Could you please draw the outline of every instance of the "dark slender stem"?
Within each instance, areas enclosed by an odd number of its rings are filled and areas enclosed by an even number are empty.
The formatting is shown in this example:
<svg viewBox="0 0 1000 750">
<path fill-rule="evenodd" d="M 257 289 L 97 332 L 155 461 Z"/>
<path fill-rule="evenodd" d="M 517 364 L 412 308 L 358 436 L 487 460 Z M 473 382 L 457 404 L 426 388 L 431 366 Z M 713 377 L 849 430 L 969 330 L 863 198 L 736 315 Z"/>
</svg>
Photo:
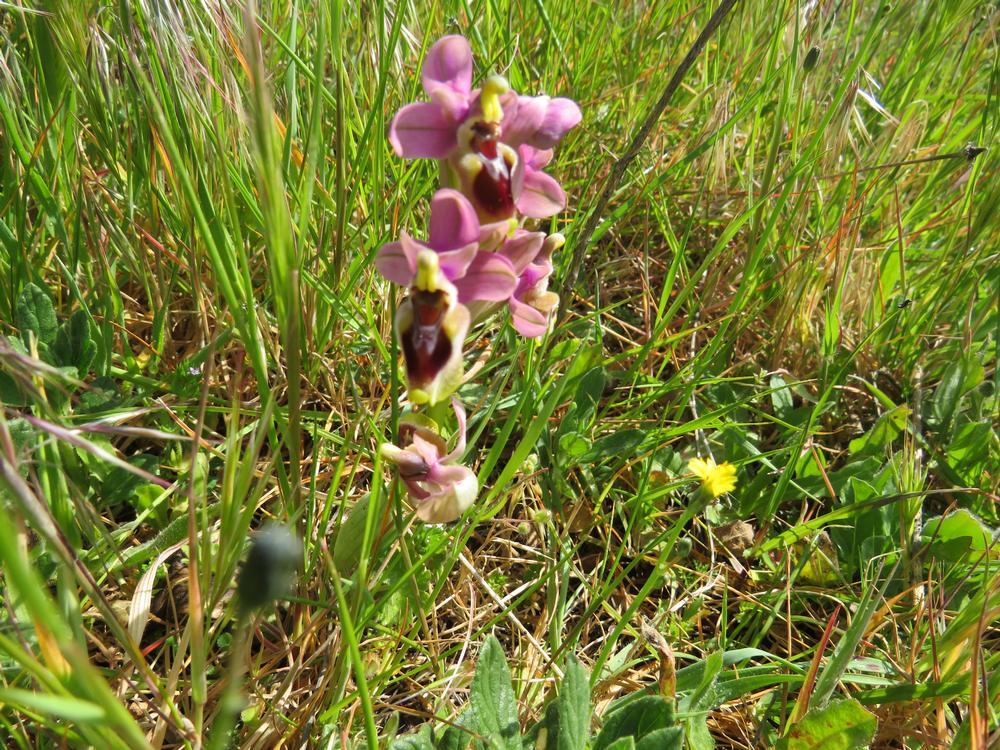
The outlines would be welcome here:
<svg viewBox="0 0 1000 750">
<path fill-rule="evenodd" d="M 862 167 L 835 173 L 820 175 L 817 179 L 833 179 L 874 171 L 952 159 L 963 159 L 967 161 L 972 161 L 987 149 L 981 147 L 969 145 L 959 151 L 952 152 L 930 156 L 885 163 Z"/>
<path fill-rule="evenodd" d="M 564 288 L 569 292 L 575 287 L 581 265 L 579 261 L 585 254 L 592 236 L 606 209 L 611 197 L 617 189 L 629 166 L 637 155 L 690 68 L 701 52 L 709 39 L 739 0 L 723 0 L 720 4 L 674 73 L 657 102 L 649 112 L 632 139 L 626 151 L 614 164 L 594 207 L 578 237 L 573 242 L 572 259 L 569 265 L 570 269 Z M 566 307 L 561 305 L 557 325 L 561 323 L 566 313 Z"/>
</svg>

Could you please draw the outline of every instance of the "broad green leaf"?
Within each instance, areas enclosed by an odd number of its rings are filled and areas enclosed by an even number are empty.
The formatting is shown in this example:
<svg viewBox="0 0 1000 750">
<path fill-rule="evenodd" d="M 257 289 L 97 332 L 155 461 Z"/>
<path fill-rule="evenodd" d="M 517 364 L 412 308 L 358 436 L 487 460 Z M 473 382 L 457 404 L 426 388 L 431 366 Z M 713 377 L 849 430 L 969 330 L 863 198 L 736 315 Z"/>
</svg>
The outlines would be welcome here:
<svg viewBox="0 0 1000 750">
<path fill-rule="evenodd" d="M 978 558 L 993 545 L 998 533 L 987 526 L 977 517 L 966 509 L 960 509 L 941 517 L 934 517 L 925 522 L 922 532 L 922 542 L 929 545 L 932 553 L 942 559 L 953 561 Z"/>
<path fill-rule="evenodd" d="M 29 283 L 23 289 L 17 301 L 15 311 L 15 323 L 20 331 L 23 341 L 27 344 L 29 340 L 28 331 L 33 334 L 39 345 L 39 353 L 41 354 L 54 344 L 57 331 L 57 321 L 53 304 L 47 293 L 35 284 Z"/>
<path fill-rule="evenodd" d="M 992 455 L 995 455 L 997 438 L 991 422 L 977 422 L 967 423 L 958 428 L 947 447 L 946 454 L 947 463 L 964 481 L 974 485 L 987 481 L 989 467 Z"/>
<path fill-rule="evenodd" d="M 719 704 L 715 688 L 723 667 L 724 655 L 723 651 L 716 651 L 701 662 L 702 668 L 700 678 L 696 687 L 681 697 L 678 707 L 680 712 L 692 714 L 685 721 L 685 731 L 689 747 L 693 750 L 711 750 L 716 746 L 707 728 L 707 712 Z"/>
<path fill-rule="evenodd" d="M 602 399 L 607 380 L 603 367 L 599 366 L 591 369 L 582 377 L 577 389 L 574 402 L 581 422 L 588 428 L 598 406 Z"/>
<path fill-rule="evenodd" d="M 646 437 L 646 431 L 635 429 L 624 429 L 596 440 L 591 447 L 581 458 L 581 462 L 588 463 L 596 463 L 612 457 L 618 457 L 624 460 L 631 458 Z"/>
<path fill-rule="evenodd" d="M 841 573 L 847 577 L 852 577 L 866 561 L 893 549 L 900 535 L 900 515 L 896 505 L 882 505 L 877 507 L 862 508 L 850 513 L 850 522 L 830 524 L 829 535 L 836 546 L 836 555 L 826 555 L 833 564 L 839 560 Z M 841 498 L 846 506 L 863 503 L 894 491 L 887 481 L 889 473 L 883 472 L 878 476 L 872 476 L 881 471 L 876 464 L 868 475 L 868 479 L 863 479 L 864 474 L 850 477 L 840 490 Z M 828 564 L 827 572 L 835 572 Z"/>
<path fill-rule="evenodd" d="M 587 453 L 591 445 L 590 441 L 578 432 L 574 431 L 561 436 L 559 439 L 559 448 L 562 453 L 573 459 L 578 459 Z"/>
<path fill-rule="evenodd" d="M 371 500 L 371 493 L 366 493 L 347 513 L 336 533 L 334 544 L 334 562 L 341 575 L 350 576 L 358 566 L 363 545 Z"/>
<path fill-rule="evenodd" d="M 933 414 L 938 424 L 940 430 L 946 430 L 954 416 L 964 395 L 982 382 L 985 375 L 985 369 L 972 353 L 965 353 L 962 357 L 947 367 L 933 397 Z"/>
<path fill-rule="evenodd" d="M 486 639 L 480 654 L 470 692 L 470 704 L 472 712 L 472 728 L 486 739 L 490 750 L 522 750 L 516 700 L 512 686 L 510 672 L 500 643 L 493 635 Z"/>
<path fill-rule="evenodd" d="M 428 723 L 422 726 L 417 732 L 399 737 L 393 740 L 390 746 L 390 750 L 436 750 L 433 738 L 432 724 Z"/>
<path fill-rule="evenodd" d="M 472 736 L 469 731 L 464 729 L 467 725 L 470 712 L 465 712 L 456 719 L 452 724 L 447 726 L 440 735 L 437 740 L 435 750 L 465 750 L 467 747 Z"/>
<path fill-rule="evenodd" d="M 713 750 L 716 746 L 715 742 L 708 728 L 707 719 L 707 715 L 688 718 L 685 723 L 685 734 L 687 741 L 689 750 Z"/>
<path fill-rule="evenodd" d="M 679 727 L 667 727 L 646 734 L 642 739 L 637 741 L 635 745 L 636 750 L 683 750 L 684 736 L 683 730 Z"/>
<path fill-rule="evenodd" d="M 120 391 L 120 383 L 108 377 L 98 377 L 88 384 L 88 388 L 81 392 L 79 400 L 75 410 L 78 413 L 84 413 L 104 411 L 119 406 L 123 400 L 123 395 Z"/>
<path fill-rule="evenodd" d="M 932 682 L 882 687 L 863 691 L 856 694 L 857 699 L 864 705 L 877 705 L 915 701 L 924 701 L 936 698 L 954 699 L 969 694 L 969 684 L 967 680 L 947 682 Z"/>
<path fill-rule="evenodd" d="M 900 405 L 886 412 L 879 417 L 869 431 L 862 436 L 850 441 L 849 450 L 852 455 L 861 454 L 880 454 L 893 442 L 905 428 L 911 411 L 907 405 Z"/>
<path fill-rule="evenodd" d="M 774 415 L 784 421 L 788 421 L 794 407 L 793 394 L 791 389 L 780 375 L 772 375 L 769 380 L 769 387 L 772 389 L 770 395 L 771 402 Z"/>
<path fill-rule="evenodd" d="M 26 420 L 21 418 L 7 420 L 7 428 L 11 438 L 15 454 L 19 454 L 30 445 L 36 435 L 35 428 Z"/>
<path fill-rule="evenodd" d="M 648 734 L 674 725 L 674 713 L 671 704 L 661 696 L 643 696 L 628 702 L 606 715 L 604 724 L 593 746 L 593 750 L 607 750 L 613 742 L 623 737 L 634 737 L 637 743 Z"/>
<path fill-rule="evenodd" d="M 589 679 L 585 669 L 574 656 L 570 655 L 557 699 L 558 713 L 558 750 L 584 750 L 588 741 L 591 712 Z"/>
<path fill-rule="evenodd" d="M 101 494 L 101 500 L 109 506 L 127 502 L 136 504 L 136 491 L 141 486 L 150 486 L 156 490 L 152 497 L 158 497 L 163 488 L 152 485 L 141 477 L 119 466 L 110 466 L 93 461 L 96 469 L 105 471 L 105 476 L 93 475 L 95 479 L 103 479 Z M 156 475 L 159 465 L 159 457 L 144 453 L 139 453 L 126 458 L 127 463 L 151 474 Z M 115 450 L 109 443 L 106 450 Z"/>
<path fill-rule="evenodd" d="M 26 404 L 24 395 L 14 378 L 4 372 L 0 372 L 0 401 L 8 406 L 22 406 Z"/>
<path fill-rule="evenodd" d="M 582 346 L 578 340 L 570 339 L 554 347 L 551 353 L 553 361 L 562 357 L 573 358 L 565 376 L 566 380 L 571 381 L 584 375 L 602 361 L 602 353 L 600 344 L 590 344 Z"/>
<path fill-rule="evenodd" d="M 635 740 L 630 736 L 625 737 L 622 737 L 615 741 L 604 750 L 635 750 Z"/>
<path fill-rule="evenodd" d="M 877 726 L 877 718 L 867 711 L 856 700 L 850 699 L 832 703 L 824 708 L 812 709 L 776 744 L 777 750 L 862 750 L 868 746 L 874 736 Z"/>
<path fill-rule="evenodd" d="M 97 347 L 92 338 L 92 332 L 89 319 L 85 311 L 79 309 L 59 328 L 52 352 L 55 363 L 62 366 L 71 366 L 76 368 L 77 373 L 81 378 L 86 376 L 97 352 Z"/>
<path fill-rule="evenodd" d="M 688 712 L 707 710 L 715 707 L 714 687 L 722 670 L 724 661 L 724 652 L 716 651 L 700 662 L 702 667 L 697 685 L 679 700 L 679 711 Z"/>
</svg>

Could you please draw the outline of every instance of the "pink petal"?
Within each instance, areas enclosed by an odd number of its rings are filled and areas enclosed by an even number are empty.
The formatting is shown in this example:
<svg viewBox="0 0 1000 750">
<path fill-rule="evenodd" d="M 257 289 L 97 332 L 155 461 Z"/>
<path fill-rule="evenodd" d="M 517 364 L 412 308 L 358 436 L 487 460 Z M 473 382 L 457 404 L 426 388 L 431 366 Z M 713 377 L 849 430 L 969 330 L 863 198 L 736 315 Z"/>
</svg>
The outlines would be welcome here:
<svg viewBox="0 0 1000 750">
<path fill-rule="evenodd" d="M 479 244 L 474 242 L 461 248 L 439 253 L 439 259 L 441 270 L 449 281 L 453 281 L 464 276 L 479 251 Z"/>
<path fill-rule="evenodd" d="M 526 216 L 533 218 L 545 218 L 560 212 L 566 205 L 566 196 L 560 185 L 555 179 L 541 171 L 526 170 L 520 194 L 516 199 L 517 209 Z"/>
<path fill-rule="evenodd" d="M 478 493 L 478 481 L 475 474 L 465 466 L 442 467 L 437 490 L 432 489 L 430 494 L 416 504 L 416 515 L 425 523 L 447 523 L 458 519 L 466 509 L 472 505 Z"/>
<path fill-rule="evenodd" d="M 520 153 L 516 151 L 517 155 L 511 174 L 510 182 L 511 188 L 511 194 L 514 198 L 516 203 L 517 197 L 521 194 L 527 169 L 524 160 L 520 157 Z"/>
<path fill-rule="evenodd" d="M 544 335 L 548 329 L 548 318 L 533 307 L 514 298 L 510 298 L 509 305 L 513 324 L 518 333 L 527 338 L 538 338 Z"/>
<path fill-rule="evenodd" d="M 459 35 L 449 35 L 441 38 L 429 49 L 424 61 L 422 71 L 422 82 L 427 95 L 432 96 L 435 89 L 443 85 L 461 93 L 468 95 L 471 89 L 473 63 L 471 49 L 467 40 Z"/>
<path fill-rule="evenodd" d="M 541 249 L 545 236 L 543 232 L 531 232 L 520 230 L 511 239 L 507 240 L 498 252 L 510 261 L 516 274 L 520 275 L 536 257 Z"/>
<path fill-rule="evenodd" d="M 440 107 L 453 122 L 460 123 L 467 117 L 470 107 L 469 94 L 456 91 L 446 85 L 439 85 L 429 94 L 431 101 Z"/>
<path fill-rule="evenodd" d="M 421 459 L 428 468 L 426 473 L 430 472 L 440 462 L 443 449 L 446 447 L 443 440 L 438 435 L 431 433 L 432 434 L 424 438 L 419 432 L 413 436 L 411 445 L 407 449 L 421 458 Z"/>
<path fill-rule="evenodd" d="M 480 225 L 479 245 L 481 249 L 485 251 L 495 251 L 504 241 L 510 237 L 513 229 L 517 225 L 510 218 L 502 221 Z"/>
<path fill-rule="evenodd" d="M 456 146 L 456 128 L 439 106 L 432 103 L 413 103 L 400 108 L 390 126 L 389 139 L 397 155 L 406 159 L 423 158 L 444 159 Z"/>
<path fill-rule="evenodd" d="M 509 260 L 497 254 L 489 253 L 479 253 L 463 277 L 454 282 L 459 292 L 459 302 L 464 303 L 478 300 L 499 301 L 507 300 L 517 287 L 517 276 Z"/>
<path fill-rule="evenodd" d="M 430 493 L 421 486 L 419 479 L 410 478 L 403 476 L 401 476 L 410 497 L 417 501 L 423 501 L 430 497 Z"/>
<path fill-rule="evenodd" d="M 522 144 L 518 149 L 520 157 L 525 163 L 526 168 L 537 170 L 543 169 L 551 160 L 553 156 L 553 149 L 538 149 L 526 144 Z"/>
<path fill-rule="evenodd" d="M 534 142 L 538 130 L 544 122 L 548 101 L 548 97 L 539 97 L 517 96 L 509 94 L 500 100 L 504 115 L 501 125 L 501 141 L 515 148 L 525 142 Z"/>
<path fill-rule="evenodd" d="M 546 281 L 553 271 L 553 267 L 551 261 L 547 261 L 540 263 L 533 263 L 529 265 L 520 273 L 517 286 L 512 296 L 517 300 L 522 301 L 529 291 L 540 292 L 544 290 L 542 283 Z M 546 282 L 544 287 L 548 287 Z"/>
<path fill-rule="evenodd" d="M 456 190 L 445 188 L 437 191 L 431 201 L 429 235 L 429 246 L 439 252 L 458 248 L 478 241 L 480 232 L 480 224 L 474 208 L 467 198 Z"/>
<path fill-rule="evenodd" d="M 532 138 L 528 141 L 532 146 L 542 149 L 552 148 L 564 137 L 567 132 L 578 124 L 583 117 L 577 104 L 571 100 L 564 98 L 550 99 L 542 122 Z"/>
<path fill-rule="evenodd" d="M 411 450 L 403 449 L 389 443 L 385 443 L 380 446 L 380 453 L 384 459 L 396 466 L 401 476 L 405 478 L 425 477 L 430 467 L 423 457 Z"/>
<path fill-rule="evenodd" d="M 460 460 L 466 449 L 466 413 L 464 407 L 457 398 L 452 396 L 452 404 L 457 420 L 457 430 L 456 428 L 457 440 L 456 445 L 453 451 L 443 457 L 443 461 L 448 462 L 456 462 Z"/>
<path fill-rule="evenodd" d="M 378 251 L 375 258 L 375 265 L 378 271 L 388 280 L 404 286 L 409 286 L 412 282 L 415 270 L 415 256 L 411 257 L 404 246 L 404 242 L 400 241 L 385 244 Z"/>
</svg>

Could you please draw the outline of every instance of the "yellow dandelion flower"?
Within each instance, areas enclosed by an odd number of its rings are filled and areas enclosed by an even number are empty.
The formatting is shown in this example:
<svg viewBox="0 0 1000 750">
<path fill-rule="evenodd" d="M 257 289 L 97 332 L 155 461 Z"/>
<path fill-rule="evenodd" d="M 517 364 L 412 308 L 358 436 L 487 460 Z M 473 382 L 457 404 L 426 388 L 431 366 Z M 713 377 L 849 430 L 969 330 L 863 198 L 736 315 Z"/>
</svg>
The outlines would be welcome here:
<svg viewBox="0 0 1000 750">
<path fill-rule="evenodd" d="M 733 490 L 736 486 L 736 468 L 728 462 L 718 464 L 710 457 L 706 459 L 698 458 L 691 459 L 688 464 L 688 469 L 701 480 L 701 488 L 714 499 L 725 493 Z"/>
</svg>

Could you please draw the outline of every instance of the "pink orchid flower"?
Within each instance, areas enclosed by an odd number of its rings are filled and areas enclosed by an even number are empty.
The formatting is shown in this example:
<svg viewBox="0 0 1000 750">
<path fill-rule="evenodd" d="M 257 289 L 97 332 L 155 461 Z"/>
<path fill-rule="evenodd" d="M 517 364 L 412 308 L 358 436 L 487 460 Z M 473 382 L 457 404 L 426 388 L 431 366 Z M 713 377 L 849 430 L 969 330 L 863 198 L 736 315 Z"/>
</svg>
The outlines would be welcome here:
<svg viewBox="0 0 1000 750">
<path fill-rule="evenodd" d="M 553 314 L 559 302 L 559 295 L 548 290 L 548 280 L 553 271 L 552 254 L 566 243 L 563 234 L 555 233 L 545 238 L 540 250 L 534 257 L 532 261 L 519 275 L 518 284 L 508 303 L 514 328 L 525 338 L 539 338 L 547 332 Z"/>
<path fill-rule="evenodd" d="M 547 260 L 543 262 L 530 264 L 520 278 L 517 287 L 508 302 L 514 327 L 525 338 L 539 338 L 547 332 L 552 315 L 559 302 L 559 295 L 547 289 L 548 279 L 553 270 L 552 262 Z"/>
<path fill-rule="evenodd" d="M 439 435 L 433 422 L 417 413 L 401 420 L 399 427 L 400 441 L 404 447 L 386 443 L 380 446 L 380 453 L 388 461 L 395 465 L 414 505 L 417 517 L 427 523 L 446 523 L 456 520 L 474 501 L 478 493 L 478 479 L 469 468 L 458 464 L 466 448 L 466 414 L 457 400 L 452 400 L 458 423 L 458 439 L 455 449 L 448 453 L 446 441 Z"/>
<path fill-rule="evenodd" d="M 527 144 L 523 144 L 518 147 L 519 160 L 513 176 L 514 192 L 519 196 L 517 204 L 518 210 L 524 215 L 531 218 L 547 218 L 556 214 L 563 210 L 566 204 L 566 196 L 559 182 L 541 170 L 551 161 L 553 154 L 552 149 L 537 149 Z"/>
<path fill-rule="evenodd" d="M 513 230 L 510 220 L 481 226 L 473 206 L 460 192 L 450 189 L 440 189 L 432 198 L 428 242 L 420 242 L 402 231 L 400 241 L 386 244 L 377 252 L 375 264 L 380 273 L 389 280 L 402 285 L 411 285 L 417 272 L 417 261 L 421 253 L 430 250 L 436 254 L 441 273 L 456 289 L 458 302 L 465 304 L 478 300 L 501 301 L 508 299 L 516 287 L 518 270 L 506 255 L 493 252 Z"/>
<path fill-rule="evenodd" d="M 565 197 L 555 200 L 562 192 L 555 180 L 540 171 L 547 158 L 527 169 L 518 150 L 522 145 L 542 151 L 551 149 L 582 119 L 579 107 L 570 99 L 520 96 L 510 91 L 507 83 L 501 76 L 489 76 L 481 89 L 472 89 L 472 50 L 464 37 L 453 35 L 441 38 L 428 51 L 422 73 L 423 88 L 431 101 L 411 103 L 400 109 L 390 126 L 389 139 L 396 153 L 403 158 L 434 158 L 444 162 L 447 179 L 469 197 L 481 219 L 493 221 L 510 218 L 516 210 L 528 217 L 542 218 L 553 215 L 565 205 Z"/>
<path fill-rule="evenodd" d="M 517 275 L 517 283 L 510 296 L 506 299 L 515 329 L 523 336 L 530 338 L 542 337 L 548 329 L 552 313 L 558 304 L 559 296 L 547 290 L 548 280 L 553 270 L 551 255 L 566 242 L 564 236 L 558 233 L 547 236 L 541 232 L 531 232 L 520 229 L 496 252 L 509 260 Z M 494 302 L 474 301 L 468 304 L 471 317 L 475 321 L 496 310 L 498 306 Z"/>
<path fill-rule="evenodd" d="M 463 372 L 462 348 L 471 320 L 469 310 L 458 302 L 458 291 L 441 271 L 437 253 L 429 249 L 422 249 L 417 256 L 416 269 L 409 295 L 400 305 L 396 314 L 396 328 L 404 358 L 408 383 L 408 398 L 412 403 L 433 405 L 442 401 L 453 393 L 461 383 Z"/>
</svg>

